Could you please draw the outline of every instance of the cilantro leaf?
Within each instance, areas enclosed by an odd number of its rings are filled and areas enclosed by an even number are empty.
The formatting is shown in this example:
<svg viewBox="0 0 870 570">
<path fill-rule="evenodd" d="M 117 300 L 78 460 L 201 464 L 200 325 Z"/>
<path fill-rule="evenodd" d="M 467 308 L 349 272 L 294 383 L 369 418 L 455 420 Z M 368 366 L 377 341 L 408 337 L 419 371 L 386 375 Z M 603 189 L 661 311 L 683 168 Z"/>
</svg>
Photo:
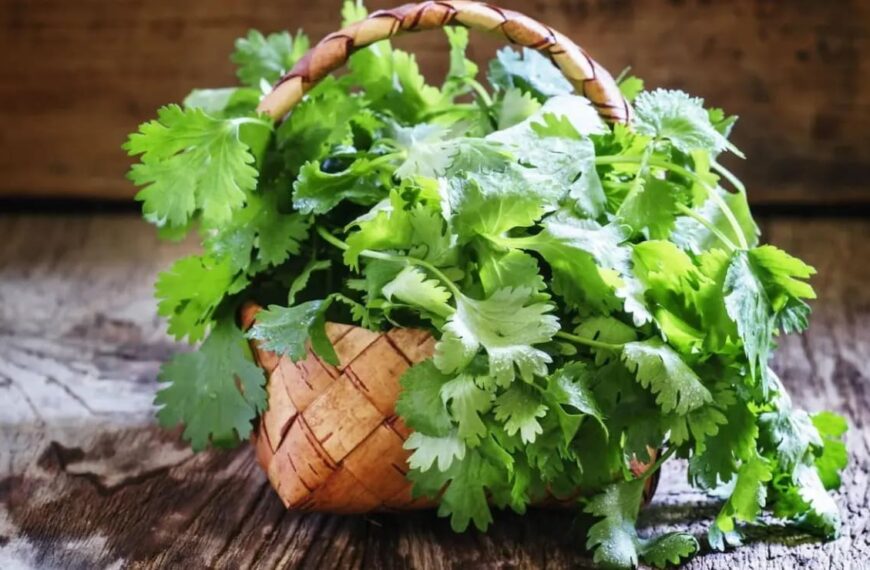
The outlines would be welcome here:
<svg viewBox="0 0 870 570">
<path fill-rule="evenodd" d="M 692 97 L 681 91 L 658 89 L 640 94 L 634 99 L 635 119 L 635 127 L 640 133 L 667 139 L 677 148 L 687 154 L 695 150 L 703 150 L 715 155 L 729 147 L 728 141 L 712 124 L 700 98 Z"/>
<path fill-rule="evenodd" d="M 220 321 L 197 351 L 179 354 L 162 366 L 158 380 L 169 385 L 158 392 L 154 403 L 160 407 L 157 416 L 162 426 L 169 427 L 185 423 L 184 436 L 195 450 L 202 450 L 210 441 L 215 444 L 226 444 L 247 438 L 252 428 L 252 420 L 266 408 L 265 377 L 259 367 L 254 364 L 242 332 L 230 320 Z"/>
<path fill-rule="evenodd" d="M 158 225 L 184 226 L 198 210 L 206 226 L 215 226 L 228 222 L 232 216 L 245 202 L 247 193 L 255 188 L 258 172 L 252 165 L 254 158 L 248 146 L 239 139 L 239 120 L 223 120 L 213 118 L 198 108 L 184 109 L 176 105 L 168 105 L 158 110 L 158 119 L 142 124 L 138 133 L 131 134 L 124 147 L 131 156 L 140 155 L 141 162 L 132 166 L 129 176 L 135 184 L 143 187 L 135 198 L 143 203 L 143 211 L 146 218 Z"/>
<path fill-rule="evenodd" d="M 443 335 L 436 346 L 435 363 L 445 374 L 462 370 L 482 347 L 488 355 L 490 373 L 501 385 L 513 381 L 517 370 L 522 378 L 529 380 L 535 375 L 546 376 L 546 366 L 551 360 L 550 355 L 532 345 L 549 341 L 559 329 L 558 318 L 550 314 L 553 306 L 546 303 L 533 301 L 532 291 L 525 288 L 499 289 L 490 297 L 481 301 L 462 296 L 456 298 L 456 309 L 443 328 Z"/>
<path fill-rule="evenodd" d="M 734 530 L 735 520 L 751 522 L 757 518 L 766 503 L 767 497 L 767 484 L 772 478 L 772 471 L 770 462 L 762 456 L 757 456 L 743 463 L 738 471 L 735 485 L 733 491 L 720 512 L 717 516 L 715 524 L 723 532 L 729 532 Z"/>
<path fill-rule="evenodd" d="M 820 412 L 812 416 L 812 422 L 823 439 L 823 447 L 821 452 L 814 460 L 824 487 L 829 490 L 839 488 L 841 483 L 840 473 L 846 466 L 848 461 L 847 450 L 842 438 L 848 428 L 846 421 L 842 416 L 829 412 Z"/>
<path fill-rule="evenodd" d="M 155 295 L 159 301 L 158 306 L 158 314 L 169 319 L 168 331 L 178 340 L 187 336 L 191 342 L 201 340 L 211 325 L 214 313 L 226 295 L 237 292 L 245 286 L 246 282 L 244 278 L 237 277 L 232 263 L 229 258 L 216 259 L 209 256 L 190 256 L 178 260 L 170 269 L 159 274 L 155 288 Z"/>
<path fill-rule="evenodd" d="M 712 395 L 694 371 L 670 348 L 659 340 L 653 339 L 645 341 L 628 343 L 623 347 L 622 358 L 630 370 L 634 371 L 640 384 L 656 395 L 656 401 L 664 412 L 674 411 L 678 414 L 685 414 L 712 401 Z"/>
<path fill-rule="evenodd" d="M 451 429 L 452 423 L 446 404 L 442 399 L 441 390 L 451 378 L 439 372 L 430 358 L 407 369 L 400 380 L 402 389 L 396 404 L 396 411 L 410 428 L 418 432 L 431 436 L 446 436 Z"/>
<path fill-rule="evenodd" d="M 755 273 L 745 252 L 735 252 L 725 278 L 723 291 L 725 304 L 728 313 L 737 326 L 750 367 L 751 375 L 755 376 L 756 370 L 760 371 L 762 378 L 766 378 L 766 370 L 772 335 L 771 309 L 762 284 Z M 765 392 L 767 388 L 766 379 L 762 385 Z"/>
<path fill-rule="evenodd" d="M 696 538 L 690 534 L 677 532 L 673 532 L 658 536 L 651 540 L 642 541 L 642 548 L 640 554 L 643 561 L 658 568 L 664 568 L 669 564 L 678 565 L 695 554 L 701 548 Z"/>
<path fill-rule="evenodd" d="M 495 59 L 490 62 L 488 77 L 490 83 L 497 88 L 504 89 L 516 87 L 531 94 L 543 103 L 552 96 L 573 93 L 573 88 L 560 70 L 549 60 L 543 55 L 535 50 L 524 48 L 519 52 L 511 48 L 507 47 L 498 51 Z"/>
<path fill-rule="evenodd" d="M 442 472 L 446 472 L 456 460 L 462 460 L 466 455 L 466 445 L 454 431 L 444 436 L 432 436 L 426 435 L 421 432 L 413 432 L 404 443 L 404 448 L 413 451 L 407 462 L 412 470 L 427 471 L 435 467 Z"/>
<path fill-rule="evenodd" d="M 325 332 L 325 312 L 331 303 L 331 299 L 310 301 L 291 307 L 284 307 L 273 305 L 258 313 L 256 323 L 247 334 L 248 338 L 261 341 L 262 349 L 274 352 L 279 355 L 287 355 L 294 361 L 299 361 L 305 358 L 307 351 L 306 343 L 310 341 L 312 349 L 329 364 L 338 365 L 338 357 Z"/>
<path fill-rule="evenodd" d="M 462 374 L 444 384 L 441 389 L 441 397 L 445 405 L 449 407 L 450 412 L 458 427 L 458 434 L 469 446 L 476 447 L 488 431 L 480 415 L 486 413 L 492 405 L 492 395 L 486 391 L 478 387 L 472 376 Z"/>
<path fill-rule="evenodd" d="M 403 302 L 417 306 L 434 315 L 445 318 L 453 313 L 453 308 L 448 304 L 451 294 L 436 279 L 427 279 L 425 274 L 419 269 L 408 265 L 395 278 L 383 287 L 382 293 L 384 297 L 391 301 L 395 298 Z"/>
<path fill-rule="evenodd" d="M 251 87 L 260 88 L 264 82 L 269 85 L 274 83 L 296 63 L 309 49 L 309 40 L 303 33 L 298 32 L 295 38 L 286 32 L 273 33 L 266 36 L 256 30 L 250 30 L 247 36 L 236 41 L 235 46 L 231 59 L 238 67 L 237 76 L 243 83 Z"/>
<path fill-rule="evenodd" d="M 537 392 L 523 384 L 517 383 L 499 395 L 495 402 L 495 419 L 504 422 L 504 428 L 508 435 L 513 435 L 519 432 L 522 442 L 531 443 L 544 431 L 538 419 L 545 415 L 548 408 L 541 400 Z"/>
<path fill-rule="evenodd" d="M 587 548 L 595 549 L 593 559 L 595 563 L 610 567 L 627 568 L 636 566 L 638 562 L 638 553 L 639 539 L 635 526 L 644 488 L 642 479 L 625 482 L 615 483 L 604 487 L 603 491 L 589 501 L 584 510 L 592 515 L 601 519 L 590 528 L 587 535 Z"/>
<path fill-rule="evenodd" d="M 234 216 L 233 221 L 218 232 L 206 243 L 215 256 L 228 258 L 236 271 L 246 271 L 250 269 L 254 258 L 264 266 L 282 264 L 289 256 L 300 254 L 301 244 L 308 236 L 310 220 L 297 213 L 283 214 L 280 209 L 281 195 L 275 191 L 268 191 L 262 194 L 250 194 L 247 205 Z M 258 264 L 254 269 L 260 269 Z"/>
<path fill-rule="evenodd" d="M 347 200 L 366 205 L 374 204 L 386 196 L 386 192 L 379 179 L 380 170 L 367 159 L 360 159 L 355 161 L 345 170 L 333 173 L 324 171 L 320 162 L 314 161 L 304 164 L 299 172 L 299 176 L 293 184 L 293 205 L 301 213 L 323 214 L 330 211 L 343 201 Z"/>
</svg>

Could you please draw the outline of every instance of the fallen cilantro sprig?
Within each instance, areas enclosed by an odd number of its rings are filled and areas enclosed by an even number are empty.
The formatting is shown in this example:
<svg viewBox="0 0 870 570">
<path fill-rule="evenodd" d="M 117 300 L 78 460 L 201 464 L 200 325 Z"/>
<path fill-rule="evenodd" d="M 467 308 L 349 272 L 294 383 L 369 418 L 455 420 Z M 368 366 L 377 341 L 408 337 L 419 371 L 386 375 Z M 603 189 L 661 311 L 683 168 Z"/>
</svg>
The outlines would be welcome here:
<svg viewBox="0 0 870 570">
<path fill-rule="evenodd" d="M 787 519 L 823 537 L 836 536 L 841 518 L 828 491 L 837 488 L 846 459 L 843 418 L 827 412 L 810 415 L 796 408 L 768 364 L 778 335 L 801 332 L 808 326 L 811 267 L 773 246 L 761 245 L 742 184 L 717 162 L 723 152 L 738 152 L 727 138 L 735 120 L 679 91 L 645 91 L 635 77 L 622 83 L 637 112 L 631 125 L 606 125 L 548 61 L 535 52 L 502 50 L 489 67 L 489 89 L 476 80 L 477 66 L 465 58 L 466 30 L 450 29 L 451 69 L 441 88 L 425 83 L 413 57 L 382 42 L 353 55 L 346 75 L 322 82 L 278 125 L 255 112 L 262 90 L 289 68 L 309 47 L 305 35 L 251 33 L 235 46 L 241 87 L 193 91 L 182 106 L 166 106 L 124 146 L 141 160 L 131 171 L 146 217 L 170 238 L 198 230 L 204 252 L 178 261 L 157 279 L 159 310 L 174 336 L 201 343 L 195 352 L 178 355 L 162 368 L 159 419 L 166 425 L 182 423 L 193 448 L 238 442 L 249 435 L 252 421 L 267 405 L 262 372 L 253 365 L 235 314 L 246 299 L 268 306 L 248 335 L 274 351 L 298 360 L 310 346 L 329 362 L 337 359 L 323 328 L 329 319 L 381 330 L 399 326 L 427 328 L 439 339 L 434 357 L 407 370 L 397 411 L 414 431 L 407 442 L 415 494 L 440 496 L 440 511 L 458 531 L 489 526 L 492 505 L 522 511 L 548 493 L 570 497 L 577 488 L 600 491 L 580 501 L 594 520 L 586 541 L 598 562 L 611 566 L 678 563 L 698 550 L 698 538 L 682 533 L 643 538 L 635 528 L 644 481 L 672 455 L 688 460 L 690 481 L 698 488 L 728 495 L 706 538 L 713 549 L 740 543 L 739 527 L 764 514 Z M 650 460 L 650 449 L 663 450 L 641 480 L 628 470 L 631 459 Z M 366 14 L 359 4 L 347 3 L 342 14 L 350 21 Z"/>
</svg>

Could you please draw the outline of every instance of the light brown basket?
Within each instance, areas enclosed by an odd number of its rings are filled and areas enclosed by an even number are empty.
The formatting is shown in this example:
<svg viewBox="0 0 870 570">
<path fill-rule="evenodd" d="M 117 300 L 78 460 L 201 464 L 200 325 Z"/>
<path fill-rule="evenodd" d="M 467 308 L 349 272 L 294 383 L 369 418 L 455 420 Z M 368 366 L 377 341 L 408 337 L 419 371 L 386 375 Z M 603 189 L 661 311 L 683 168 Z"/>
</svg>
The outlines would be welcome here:
<svg viewBox="0 0 870 570">
<path fill-rule="evenodd" d="M 412 499 L 406 474 L 409 453 L 402 446 L 410 431 L 394 411 L 400 388 L 399 379 L 408 367 L 433 355 L 435 341 L 426 331 L 397 328 L 381 334 L 355 326 L 327 323 L 327 333 L 341 362 L 337 368 L 325 363 L 309 350 L 305 360 L 298 362 L 259 349 L 256 342 L 251 343 L 257 363 L 267 372 L 268 409 L 261 417 L 253 439 L 258 461 L 287 508 L 343 513 L 424 508 L 434 506 L 431 499 Z M 565 36 L 521 14 L 482 3 L 451 0 L 431 1 L 374 12 L 366 19 L 326 36 L 295 65 L 263 100 L 258 109 L 279 121 L 321 79 L 344 64 L 354 50 L 401 33 L 458 25 L 500 34 L 513 43 L 539 50 L 550 57 L 579 93 L 587 97 L 606 121 L 627 122 L 631 111 L 610 74 Z M 242 324 L 246 329 L 253 324 L 259 307 L 250 303 L 242 309 Z M 644 494 L 647 499 L 654 493 L 657 477 L 650 477 Z M 648 465 L 633 461 L 631 468 L 638 476 Z M 545 504 L 560 504 L 553 498 Z"/>
</svg>

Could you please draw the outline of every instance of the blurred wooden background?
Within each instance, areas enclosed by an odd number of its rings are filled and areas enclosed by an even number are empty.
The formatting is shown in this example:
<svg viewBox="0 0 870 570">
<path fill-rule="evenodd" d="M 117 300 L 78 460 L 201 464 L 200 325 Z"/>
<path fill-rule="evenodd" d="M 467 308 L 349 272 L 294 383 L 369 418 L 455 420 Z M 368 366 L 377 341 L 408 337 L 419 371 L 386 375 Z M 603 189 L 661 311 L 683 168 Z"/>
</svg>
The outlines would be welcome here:
<svg viewBox="0 0 870 570">
<path fill-rule="evenodd" d="M 870 204 L 870 186 L 864 179 L 870 161 L 870 0 L 769 0 L 505 0 L 501 3 L 544 21 L 578 41 L 615 74 L 628 65 L 650 85 L 683 88 L 741 117 L 734 138 L 750 159 L 729 163 L 748 182 L 754 203 L 849 206 Z M 123 177 L 129 163 L 119 147 L 128 132 L 150 117 L 161 103 L 180 101 L 192 87 L 231 85 L 235 80 L 228 58 L 234 39 L 252 28 L 270 31 L 303 27 L 314 40 L 337 28 L 339 0 L 1 0 L 0 17 L 0 197 L 48 196 L 129 199 L 136 191 Z M 414 50 L 429 77 L 440 78 L 447 66 L 443 35 L 433 33 L 400 40 L 400 45 Z M 497 44 L 478 36 L 472 40 L 474 58 L 490 57 Z M 391 6 L 394 2 L 369 1 L 369 9 Z"/>
</svg>

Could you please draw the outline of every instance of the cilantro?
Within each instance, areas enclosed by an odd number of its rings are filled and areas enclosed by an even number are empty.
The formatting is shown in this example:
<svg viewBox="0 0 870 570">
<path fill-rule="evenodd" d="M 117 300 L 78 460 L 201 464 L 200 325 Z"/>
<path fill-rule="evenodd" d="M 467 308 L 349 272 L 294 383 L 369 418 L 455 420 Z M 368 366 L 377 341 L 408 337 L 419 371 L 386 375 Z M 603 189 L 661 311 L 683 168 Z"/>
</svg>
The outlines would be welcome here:
<svg viewBox="0 0 870 570">
<path fill-rule="evenodd" d="M 242 334 L 231 321 L 223 320 L 213 330 L 201 347 L 196 352 L 179 354 L 161 368 L 159 381 L 170 384 L 157 393 L 155 404 L 161 407 L 157 415 L 162 426 L 171 427 L 181 422 L 185 423 L 184 436 L 195 450 L 202 450 L 209 442 L 228 444 L 247 438 L 252 428 L 252 420 L 267 407 L 263 373 L 252 361 L 249 349 Z"/>
<path fill-rule="evenodd" d="M 131 135 L 124 147 L 130 155 L 141 155 L 141 163 L 133 165 L 129 176 L 135 184 L 145 187 L 136 195 L 143 204 L 144 215 L 159 225 L 184 226 L 198 210 L 202 213 L 203 222 L 209 225 L 218 225 L 228 222 L 245 201 L 247 193 L 255 187 L 258 172 L 252 165 L 254 158 L 249 149 L 239 138 L 240 120 L 222 120 L 213 118 L 198 108 L 184 110 L 175 104 L 160 108 L 157 120 L 142 124 L 139 132 Z"/>
<path fill-rule="evenodd" d="M 267 36 L 256 30 L 250 30 L 246 38 L 239 38 L 235 44 L 235 50 L 231 57 L 232 61 L 238 66 L 237 75 L 241 82 L 252 87 L 259 88 L 263 83 L 270 85 L 276 81 L 294 65 L 309 49 L 309 39 L 303 34 L 298 32 L 295 38 L 286 32 L 273 33 Z"/>
<path fill-rule="evenodd" d="M 277 126 L 255 112 L 263 92 L 302 57 L 309 45 L 306 35 L 248 33 L 232 54 L 242 86 L 193 90 L 182 105 L 165 106 L 123 145 L 139 161 L 130 169 L 146 217 L 169 240 L 197 232 L 204 250 L 173 263 L 157 280 L 158 314 L 167 319 L 169 334 L 200 344 L 162 367 L 158 417 L 164 425 L 182 424 L 194 449 L 240 442 L 267 405 L 263 373 L 253 364 L 247 341 L 296 361 L 313 352 L 334 365 L 338 357 L 326 333 L 327 319 L 382 332 L 393 327 L 423 328 L 436 340 L 433 356 L 406 369 L 395 411 L 412 431 L 406 441 L 414 495 L 435 498 L 456 531 L 490 525 L 493 507 L 523 511 L 548 494 L 569 497 L 584 489 L 586 511 L 595 518 L 586 538 L 598 564 L 616 566 L 680 564 L 699 549 L 695 537 L 677 532 L 644 538 L 636 529 L 644 481 L 674 454 L 687 460 L 690 484 L 728 497 L 706 533 L 712 549 L 739 545 L 741 525 L 772 515 L 827 539 L 837 535 L 841 518 L 830 492 L 840 486 L 847 457 L 844 419 L 825 411 L 811 415 L 795 407 L 769 364 L 778 335 L 804 331 L 809 324 L 812 267 L 774 246 L 761 244 L 743 184 L 717 162 L 719 153 L 738 152 L 727 139 L 736 119 L 680 91 L 644 90 L 642 80 L 628 77 L 618 85 L 635 110 L 632 125 L 607 125 L 546 56 L 532 50 L 501 50 L 488 67 L 489 86 L 479 83 L 477 65 L 466 57 L 469 35 L 462 27 L 446 29 L 451 61 L 442 85 L 428 85 L 412 56 L 383 41 L 354 52 L 346 74 L 317 82 Z M 237 328 L 233 316 L 246 300 L 265 306 L 247 334 Z M 346 1 L 340 15 L 348 25 L 368 15 L 360 1 Z M 657 460 L 640 479 L 632 475 L 630 460 L 649 461 L 657 448 Z"/>
</svg>

